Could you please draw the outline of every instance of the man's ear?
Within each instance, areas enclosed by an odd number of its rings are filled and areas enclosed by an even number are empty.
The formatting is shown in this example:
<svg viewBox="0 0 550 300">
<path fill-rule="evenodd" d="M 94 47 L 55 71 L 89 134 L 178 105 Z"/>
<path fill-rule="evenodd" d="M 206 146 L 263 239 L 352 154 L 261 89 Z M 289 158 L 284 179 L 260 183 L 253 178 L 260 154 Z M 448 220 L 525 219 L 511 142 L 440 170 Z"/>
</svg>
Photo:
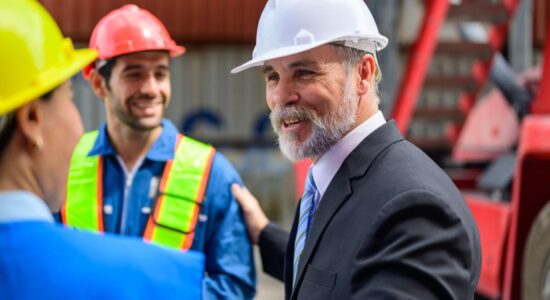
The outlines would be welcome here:
<svg viewBox="0 0 550 300">
<path fill-rule="evenodd" d="M 372 88 L 372 84 L 377 70 L 377 66 L 374 57 L 370 54 L 365 54 L 360 60 L 358 64 L 359 72 L 359 82 L 357 86 L 357 90 L 360 95 L 364 95 Z"/>
<path fill-rule="evenodd" d="M 42 148 L 44 140 L 43 141 L 45 114 L 45 102 L 39 100 L 35 100 L 22 106 L 16 110 L 15 115 L 17 126 L 25 141 L 25 147 L 31 150 L 36 149 L 40 150 Z"/>
<path fill-rule="evenodd" d="M 102 100 L 106 97 L 107 93 L 107 89 L 105 80 L 103 76 L 97 71 L 98 70 L 94 68 L 90 71 L 88 80 L 90 84 L 91 88 L 97 97 L 98 97 Z"/>
</svg>

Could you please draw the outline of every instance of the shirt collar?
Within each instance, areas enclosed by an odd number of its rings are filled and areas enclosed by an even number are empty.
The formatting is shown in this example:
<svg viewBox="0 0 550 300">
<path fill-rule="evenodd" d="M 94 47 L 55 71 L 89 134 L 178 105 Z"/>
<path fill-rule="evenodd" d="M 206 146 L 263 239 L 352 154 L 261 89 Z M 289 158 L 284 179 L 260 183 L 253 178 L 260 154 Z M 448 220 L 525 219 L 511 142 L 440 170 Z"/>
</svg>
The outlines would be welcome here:
<svg viewBox="0 0 550 300">
<path fill-rule="evenodd" d="M 42 200 L 32 193 L 25 191 L 5 191 L 0 193 L 0 224 L 21 221 L 45 221 L 51 223 L 54 221 L 51 213 L 46 205 Z"/>
<path fill-rule="evenodd" d="M 346 158 L 367 136 L 386 123 L 386 121 L 381 111 L 379 111 L 360 125 L 351 131 L 340 140 L 325 153 L 320 158 L 312 167 L 313 177 L 318 190 L 322 198 L 323 196 L 334 176 Z"/>
<path fill-rule="evenodd" d="M 161 125 L 163 127 L 161 134 L 152 146 L 144 158 L 157 161 L 165 161 L 173 159 L 176 141 L 178 133 L 177 129 L 173 123 L 167 119 L 163 119 Z M 99 130 L 98 136 L 92 149 L 89 153 L 90 156 L 97 155 L 117 155 L 116 151 L 109 139 L 106 124 L 104 124 Z"/>
</svg>

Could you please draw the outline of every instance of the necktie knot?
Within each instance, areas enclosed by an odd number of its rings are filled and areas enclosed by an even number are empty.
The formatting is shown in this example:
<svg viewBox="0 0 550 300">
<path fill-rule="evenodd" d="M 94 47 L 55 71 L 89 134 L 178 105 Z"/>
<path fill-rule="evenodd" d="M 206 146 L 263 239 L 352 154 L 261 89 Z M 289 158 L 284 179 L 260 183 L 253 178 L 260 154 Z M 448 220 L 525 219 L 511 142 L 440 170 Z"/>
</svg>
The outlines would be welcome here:
<svg viewBox="0 0 550 300">
<path fill-rule="evenodd" d="M 317 190 L 317 188 L 315 184 L 312 172 L 312 168 L 310 168 L 308 172 L 308 174 L 306 178 L 306 182 L 304 190 L 304 193 L 302 197 L 303 198 L 311 194 L 314 194 Z"/>
</svg>

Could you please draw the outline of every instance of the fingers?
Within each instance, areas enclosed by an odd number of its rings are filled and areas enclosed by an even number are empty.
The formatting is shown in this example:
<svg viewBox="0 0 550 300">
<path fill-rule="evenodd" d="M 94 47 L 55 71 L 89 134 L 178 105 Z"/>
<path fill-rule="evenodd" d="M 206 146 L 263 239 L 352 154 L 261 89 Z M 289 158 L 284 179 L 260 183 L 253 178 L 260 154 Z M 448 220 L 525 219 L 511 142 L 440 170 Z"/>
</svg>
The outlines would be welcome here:
<svg viewBox="0 0 550 300">
<path fill-rule="evenodd" d="M 245 213 L 251 212 L 251 210 L 253 210 L 257 209 L 261 210 L 257 199 L 250 193 L 246 187 L 242 187 L 238 184 L 234 183 L 231 188 L 234 196 L 235 197 Z"/>
<path fill-rule="evenodd" d="M 231 187 L 231 190 L 234 196 L 241 205 L 242 198 L 244 197 L 244 191 L 243 191 L 245 188 L 236 183 L 233 183 Z"/>
</svg>

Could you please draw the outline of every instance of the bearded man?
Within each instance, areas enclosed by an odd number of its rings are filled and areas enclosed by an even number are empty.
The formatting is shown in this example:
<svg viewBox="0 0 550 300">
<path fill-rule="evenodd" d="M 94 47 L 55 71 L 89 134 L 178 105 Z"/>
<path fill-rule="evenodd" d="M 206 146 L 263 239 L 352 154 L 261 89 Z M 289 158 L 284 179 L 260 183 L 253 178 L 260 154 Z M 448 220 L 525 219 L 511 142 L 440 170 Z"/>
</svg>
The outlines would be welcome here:
<svg viewBox="0 0 550 300">
<path fill-rule="evenodd" d="M 388 40 L 379 33 L 373 18 L 364 2 L 360 0 L 269 0 L 258 25 L 257 41 L 252 60 L 232 71 L 238 72 L 253 66 L 261 66 L 266 82 L 266 96 L 273 127 L 278 135 L 281 151 L 291 160 L 308 158 L 313 160 L 290 234 L 268 221 L 254 197 L 246 189 L 234 184 L 232 189 L 243 210 L 249 235 L 253 243 L 259 245 L 265 272 L 284 281 L 286 299 L 473 299 L 481 268 L 481 249 L 476 225 L 459 191 L 443 171 L 420 150 L 402 137 L 393 121 L 387 122 L 378 107 L 379 101 L 377 86 L 381 76 L 376 59 L 376 52 L 387 46 Z"/>
</svg>

